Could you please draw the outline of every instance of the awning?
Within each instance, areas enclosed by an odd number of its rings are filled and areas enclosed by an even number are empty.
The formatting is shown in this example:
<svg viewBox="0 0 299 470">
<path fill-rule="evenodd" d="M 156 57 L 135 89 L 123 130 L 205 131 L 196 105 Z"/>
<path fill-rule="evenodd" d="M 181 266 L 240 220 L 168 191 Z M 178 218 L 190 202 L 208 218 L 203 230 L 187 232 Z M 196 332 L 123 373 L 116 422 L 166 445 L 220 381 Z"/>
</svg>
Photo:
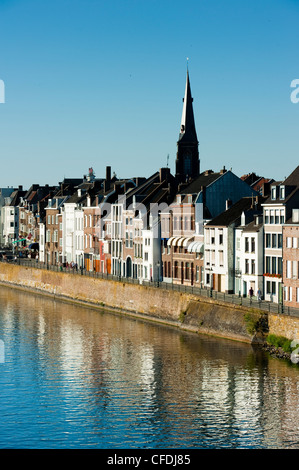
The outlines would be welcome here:
<svg viewBox="0 0 299 470">
<path fill-rule="evenodd" d="M 170 246 L 172 245 L 172 242 L 176 237 L 173 236 L 169 238 L 167 242 L 167 245 Z"/>
<path fill-rule="evenodd" d="M 189 244 L 194 238 L 195 237 L 187 237 L 189 238 L 185 238 L 183 242 L 183 247 L 187 248 L 187 247 Z"/>
<path fill-rule="evenodd" d="M 193 237 L 189 237 L 173 236 L 174 237 L 170 237 L 167 243 L 168 246 L 175 246 L 182 247 L 180 246 L 187 247 L 190 242 L 192 241 Z"/>
<path fill-rule="evenodd" d="M 193 253 L 198 253 L 203 252 L 203 248 L 204 244 L 201 242 L 192 242 L 188 247 L 188 252 Z"/>
<path fill-rule="evenodd" d="M 177 246 L 182 246 L 185 239 L 186 239 L 185 237 L 181 237 L 177 240 L 176 245 Z M 175 244 L 174 245 L 175 247 Z"/>
</svg>

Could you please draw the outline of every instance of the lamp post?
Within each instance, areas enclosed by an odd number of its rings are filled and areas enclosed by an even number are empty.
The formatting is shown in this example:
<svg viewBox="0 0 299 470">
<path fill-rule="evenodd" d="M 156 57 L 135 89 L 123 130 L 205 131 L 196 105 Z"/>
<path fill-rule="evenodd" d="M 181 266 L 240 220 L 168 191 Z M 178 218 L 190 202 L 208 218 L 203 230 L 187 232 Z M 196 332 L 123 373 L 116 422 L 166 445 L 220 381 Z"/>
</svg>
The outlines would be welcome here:
<svg viewBox="0 0 299 470">
<path fill-rule="evenodd" d="M 281 289 L 281 313 L 284 313 L 284 286 L 283 282 L 280 283 Z"/>
<path fill-rule="evenodd" d="M 157 285 L 159 288 L 160 274 L 160 263 L 158 260 L 157 265 L 158 277 L 157 281 Z"/>
</svg>

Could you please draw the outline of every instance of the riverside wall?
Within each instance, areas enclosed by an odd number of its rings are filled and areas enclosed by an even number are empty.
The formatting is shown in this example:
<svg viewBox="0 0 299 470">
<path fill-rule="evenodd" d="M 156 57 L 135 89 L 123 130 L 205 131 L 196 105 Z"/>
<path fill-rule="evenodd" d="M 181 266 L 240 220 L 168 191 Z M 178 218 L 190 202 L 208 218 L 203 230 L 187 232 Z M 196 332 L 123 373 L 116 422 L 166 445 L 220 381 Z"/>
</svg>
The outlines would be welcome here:
<svg viewBox="0 0 299 470">
<path fill-rule="evenodd" d="M 63 300 L 112 310 L 116 312 L 170 325 L 186 330 L 249 343 L 259 342 L 263 340 L 260 335 L 253 335 L 249 333 L 245 317 L 246 313 L 257 319 L 267 314 L 270 332 L 294 339 L 299 331 L 299 318 L 284 317 L 247 308 L 191 294 L 158 288 L 91 277 L 78 274 L 60 272 L 8 263 L 0 263 L 0 284 L 12 287 L 25 289 L 37 293 L 51 296 Z"/>
</svg>

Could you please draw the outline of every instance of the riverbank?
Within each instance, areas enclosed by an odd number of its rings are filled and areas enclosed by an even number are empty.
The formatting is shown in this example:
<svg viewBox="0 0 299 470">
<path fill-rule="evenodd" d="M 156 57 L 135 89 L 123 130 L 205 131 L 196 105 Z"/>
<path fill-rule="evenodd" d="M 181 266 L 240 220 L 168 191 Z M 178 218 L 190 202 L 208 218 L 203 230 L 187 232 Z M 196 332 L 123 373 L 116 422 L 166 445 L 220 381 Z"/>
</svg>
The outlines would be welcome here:
<svg viewBox="0 0 299 470">
<path fill-rule="evenodd" d="M 29 290 L 35 293 L 46 295 L 69 302 L 78 303 L 96 308 L 105 308 L 119 313 L 173 326 L 185 330 L 250 343 L 264 344 L 265 336 L 268 332 L 294 339 L 297 332 L 299 333 L 299 318 L 285 317 L 268 313 L 255 309 L 216 300 L 188 293 L 167 290 L 155 287 L 132 284 L 80 275 L 53 271 L 8 263 L 0 263 L 0 283 L 7 286 Z"/>
</svg>

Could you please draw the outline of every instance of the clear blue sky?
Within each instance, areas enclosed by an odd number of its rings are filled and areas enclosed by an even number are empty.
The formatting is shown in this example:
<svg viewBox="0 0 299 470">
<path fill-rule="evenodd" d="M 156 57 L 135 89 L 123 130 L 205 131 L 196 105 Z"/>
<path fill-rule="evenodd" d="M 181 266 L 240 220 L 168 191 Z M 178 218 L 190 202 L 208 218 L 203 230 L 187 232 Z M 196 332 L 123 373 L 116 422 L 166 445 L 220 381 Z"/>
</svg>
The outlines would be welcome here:
<svg viewBox="0 0 299 470">
<path fill-rule="evenodd" d="M 97 177 L 104 176 L 106 165 L 111 165 L 118 177 L 149 176 L 167 163 L 168 153 L 170 169 L 174 171 L 186 75 L 186 63 L 189 56 L 189 69 L 196 124 L 200 147 L 201 170 L 231 168 L 238 176 L 251 172 L 279 180 L 288 175 L 299 163 L 299 105 L 291 102 L 291 81 L 299 77 L 299 0 L 190 0 L 185 2 L 172 0 L 0 0 L 0 78 L 5 84 L 5 103 L 0 105 L 0 142 L 1 160 L 0 187 L 22 185 L 27 189 L 32 183 L 55 184 L 65 177 L 82 177 L 92 165 Z"/>
</svg>

